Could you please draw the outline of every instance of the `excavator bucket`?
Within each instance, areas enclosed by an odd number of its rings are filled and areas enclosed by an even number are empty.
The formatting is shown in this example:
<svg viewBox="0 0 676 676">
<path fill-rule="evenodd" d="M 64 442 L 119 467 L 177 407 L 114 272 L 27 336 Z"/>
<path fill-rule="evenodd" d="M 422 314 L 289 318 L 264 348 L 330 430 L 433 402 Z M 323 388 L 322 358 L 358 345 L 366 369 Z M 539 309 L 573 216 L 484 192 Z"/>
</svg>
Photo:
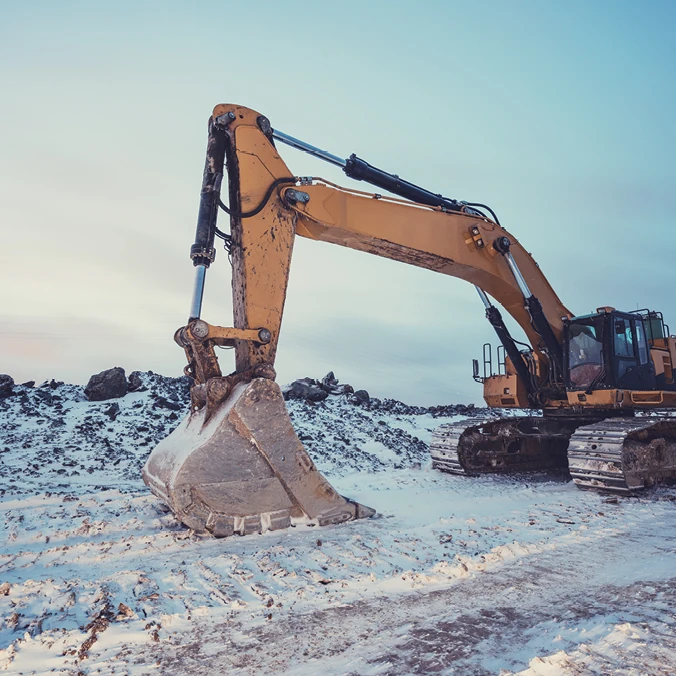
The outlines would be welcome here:
<svg viewBox="0 0 676 676">
<path fill-rule="evenodd" d="M 297 524 L 327 525 L 372 516 L 375 510 L 340 496 L 316 468 L 294 431 L 279 386 L 271 379 L 258 378 L 236 385 L 225 401 L 212 413 L 206 406 L 192 412 L 177 428 L 153 450 L 143 470 L 143 479 L 153 493 L 166 503 L 183 523 L 198 533 L 210 532 L 217 537 L 281 529 Z"/>
</svg>

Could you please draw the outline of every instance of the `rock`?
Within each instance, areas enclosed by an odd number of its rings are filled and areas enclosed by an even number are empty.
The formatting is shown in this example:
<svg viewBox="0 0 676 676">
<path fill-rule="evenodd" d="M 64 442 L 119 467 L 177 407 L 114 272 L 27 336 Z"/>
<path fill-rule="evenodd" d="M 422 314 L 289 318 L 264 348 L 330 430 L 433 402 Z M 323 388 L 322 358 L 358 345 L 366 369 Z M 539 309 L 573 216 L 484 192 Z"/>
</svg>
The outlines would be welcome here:
<svg viewBox="0 0 676 676">
<path fill-rule="evenodd" d="M 370 402 L 370 398 L 369 393 L 365 390 L 359 390 L 348 396 L 348 398 L 351 403 L 359 405 L 363 404 L 367 404 Z"/>
<path fill-rule="evenodd" d="M 101 401 L 124 396 L 128 390 L 128 383 L 126 378 L 124 369 L 120 367 L 116 367 L 101 372 L 92 376 L 89 381 L 84 391 L 89 401 Z"/>
<path fill-rule="evenodd" d="M 158 396 L 153 406 L 155 408 L 165 408 L 173 411 L 177 411 L 183 408 L 181 404 L 171 401 L 166 398 L 162 396 Z"/>
<path fill-rule="evenodd" d="M 113 421 L 116 419 L 120 412 L 120 405 L 116 402 L 110 405 L 110 407 L 103 413 L 106 415 Z"/>
<path fill-rule="evenodd" d="M 133 371 L 129 376 L 129 392 L 142 392 L 149 389 L 145 386 L 141 371 Z"/>
<path fill-rule="evenodd" d="M 298 379 L 283 389 L 283 395 L 286 400 L 294 399 L 298 399 L 310 402 L 319 402 L 324 400 L 330 395 L 352 395 L 354 391 L 353 387 L 348 384 L 340 385 L 333 372 L 329 372 L 321 381 L 315 379 L 309 378 Z M 362 391 L 366 396 L 366 401 L 368 401 L 368 393 Z"/>
<path fill-rule="evenodd" d="M 339 381 L 331 370 L 322 380 L 321 383 L 322 388 L 330 394 L 347 394 L 355 392 L 354 391 L 351 385 L 338 385 Z"/>
<path fill-rule="evenodd" d="M 4 595 L 5 596 L 9 595 L 11 588 L 10 584 L 7 582 L 3 582 L 5 583 L 0 584 L 0 595 Z"/>
<path fill-rule="evenodd" d="M 13 393 L 14 381 L 12 377 L 6 374 L 0 374 L 0 398 L 8 397 Z"/>
<path fill-rule="evenodd" d="M 286 400 L 293 399 L 297 399 L 315 402 L 323 401 L 329 396 L 329 392 L 323 388 L 321 383 L 316 380 L 309 378 L 303 378 L 295 381 L 288 386 L 283 391 L 283 395 Z"/>
<path fill-rule="evenodd" d="M 33 388 L 35 384 L 35 380 L 31 380 L 20 384 L 24 387 L 29 388 Z"/>
<path fill-rule="evenodd" d="M 43 389 L 39 389 L 35 394 L 35 402 L 43 402 L 49 405 L 53 404 L 53 397 L 52 393 Z"/>
</svg>

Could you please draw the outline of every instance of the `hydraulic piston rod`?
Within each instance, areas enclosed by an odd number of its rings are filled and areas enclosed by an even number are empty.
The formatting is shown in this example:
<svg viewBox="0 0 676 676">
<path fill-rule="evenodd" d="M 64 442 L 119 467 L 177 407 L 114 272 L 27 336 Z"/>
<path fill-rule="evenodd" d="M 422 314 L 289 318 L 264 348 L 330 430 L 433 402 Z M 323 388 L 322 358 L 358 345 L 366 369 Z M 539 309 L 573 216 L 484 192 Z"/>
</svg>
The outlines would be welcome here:
<svg viewBox="0 0 676 676">
<path fill-rule="evenodd" d="M 277 130 L 272 130 L 273 138 L 341 168 L 347 176 L 356 180 L 362 180 L 370 184 L 409 200 L 434 207 L 440 207 L 453 211 L 461 211 L 463 204 L 455 200 L 446 198 L 439 194 L 435 194 L 421 187 L 402 179 L 397 175 L 386 172 L 370 164 L 353 154 L 346 160 L 286 134 Z"/>
<path fill-rule="evenodd" d="M 492 304 L 486 293 L 480 287 L 475 285 L 475 288 L 479 295 L 486 309 L 491 308 Z"/>
<path fill-rule="evenodd" d="M 337 156 L 318 148 L 277 130 L 273 130 L 273 138 L 299 150 L 306 152 L 313 156 L 343 168 L 345 167 L 346 161 Z"/>
<path fill-rule="evenodd" d="M 525 299 L 530 298 L 532 294 L 526 282 L 511 253 L 507 250 L 503 255 Z"/>
<path fill-rule="evenodd" d="M 204 265 L 197 265 L 195 268 L 195 278 L 193 292 L 190 309 L 189 322 L 195 319 L 199 319 L 201 315 L 202 302 L 205 285 L 205 279 L 207 267 Z"/>
<path fill-rule="evenodd" d="M 503 255 L 514 277 L 516 282 L 524 297 L 524 304 L 531 317 L 533 327 L 541 337 L 552 364 L 554 380 L 560 379 L 563 373 L 563 354 L 562 347 L 557 339 L 538 299 L 531 291 L 526 281 L 510 251 L 511 242 L 507 236 L 497 238 L 494 242 L 494 248 Z"/>
</svg>

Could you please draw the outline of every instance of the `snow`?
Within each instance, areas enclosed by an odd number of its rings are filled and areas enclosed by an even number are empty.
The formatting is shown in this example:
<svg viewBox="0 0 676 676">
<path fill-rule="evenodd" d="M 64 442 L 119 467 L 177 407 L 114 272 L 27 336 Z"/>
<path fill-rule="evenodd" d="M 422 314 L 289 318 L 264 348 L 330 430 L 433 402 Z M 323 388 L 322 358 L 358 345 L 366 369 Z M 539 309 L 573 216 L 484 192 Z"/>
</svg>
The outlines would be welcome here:
<svg viewBox="0 0 676 676">
<path fill-rule="evenodd" d="M 37 388 L 16 388 L 18 394 L 0 401 L 0 523 L 4 524 L 0 554 L 0 670 L 10 674 L 212 674 L 216 673 L 363 674 L 431 673 L 524 675 L 595 674 L 671 674 L 676 672 L 675 490 L 658 489 L 638 499 L 612 500 L 578 490 L 563 477 L 553 475 L 456 477 L 431 470 L 427 445 L 434 426 L 468 415 L 464 409 L 429 411 L 383 400 L 367 409 L 335 396 L 319 404 L 288 402 L 295 426 L 318 467 L 341 493 L 379 510 L 372 519 L 323 528 L 307 526 L 223 540 L 197 536 L 180 525 L 140 480 L 140 470 L 153 445 L 179 424 L 187 408 L 185 381 L 148 375 L 145 390 L 114 401 L 87 403 L 79 387 L 55 384 Z"/>
</svg>

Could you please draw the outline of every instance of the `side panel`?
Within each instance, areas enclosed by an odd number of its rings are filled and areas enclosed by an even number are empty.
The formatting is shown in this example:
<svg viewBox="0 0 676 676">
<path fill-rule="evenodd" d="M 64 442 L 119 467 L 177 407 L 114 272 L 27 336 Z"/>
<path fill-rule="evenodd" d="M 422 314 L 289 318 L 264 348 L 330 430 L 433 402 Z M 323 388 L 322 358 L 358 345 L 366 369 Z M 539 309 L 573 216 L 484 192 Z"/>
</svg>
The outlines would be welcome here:
<svg viewBox="0 0 676 676">
<path fill-rule="evenodd" d="M 529 404 L 527 394 L 525 388 L 517 375 L 495 375 L 488 378 L 484 381 L 484 396 L 487 406 L 498 408 L 528 408 Z"/>
<path fill-rule="evenodd" d="M 651 357 L 655 370 L 656 379 L 658 387 L 667 388 L 671 388 L 674 384 L 672 363 L 672 359 L 670 351 L 666 349 L 652 348 L 650 352 Z"/>
<path fill-rule="evenodd" d="M 583 391 L 567 391 L 568 404 L 572 407 L 590 409 L 609 409 L 648 410 L 662 408 L 676 408 L 676 392 L 660 390 L 649 390 L 604 389 L 596 390 L 590 394 Z"/>
</svg>

